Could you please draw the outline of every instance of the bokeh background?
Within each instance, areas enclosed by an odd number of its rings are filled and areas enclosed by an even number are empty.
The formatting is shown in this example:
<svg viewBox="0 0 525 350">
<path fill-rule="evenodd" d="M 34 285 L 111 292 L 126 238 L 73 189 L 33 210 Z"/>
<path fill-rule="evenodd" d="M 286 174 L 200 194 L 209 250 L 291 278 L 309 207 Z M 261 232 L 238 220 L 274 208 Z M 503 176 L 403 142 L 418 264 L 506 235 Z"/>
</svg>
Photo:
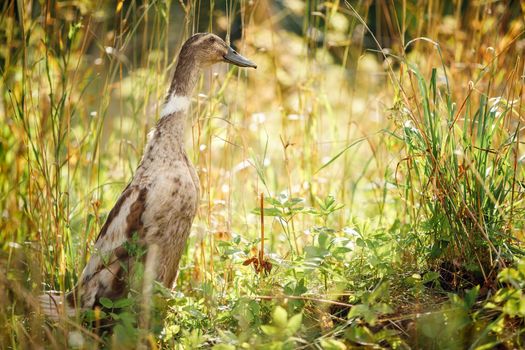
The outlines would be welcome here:
<svg viewBox="0 0 525 350">
<path fill-rule="evenodd" d="M 363 346 L 434 348 L 523 347 L 523 283 L 523 195 L 522 144 L 525 7 L 520 1 L 340 1 L 336 0 L 84 1 L 7 1 L 0 5 L 0 169 L 0 286 L 1 343 L 5 348 L 24 348 L 77 346 L 95 348 L 103 341 L 116 349 L 149 342 L 151 347 L 234 347 L 342 349 Z M 183 41 L 196 32 L 215 32 L 258 65 L 257 70 L 244 70 L 222 64 L 202 73 L 187 121 L 187 149 L 201 180 L 201 202 L 174 291 L 163 290 L 165 301 L 154 300 L 159 320 L 141 325 L 137 318 L 141 308 L 129 302 L 128 316 L 111 316 L 120 326 L 112 336 L 71 321 L 52 326 L 39 315 L 35 297 L 44 290 L 71 290 L 89 257 L 93 242 L 108 213 L 138 165 L 148 132 L 154 127 Z M 265 208 L 265 257 L 273 266 L 272 270 L 258 273 L 252 265 L 261 265 L 261 193 Z M 85 335 L 79 346 L 68 334 L 80 327 Z M 417 316 L 429 311 L 423 322 Z"/>
</svg>

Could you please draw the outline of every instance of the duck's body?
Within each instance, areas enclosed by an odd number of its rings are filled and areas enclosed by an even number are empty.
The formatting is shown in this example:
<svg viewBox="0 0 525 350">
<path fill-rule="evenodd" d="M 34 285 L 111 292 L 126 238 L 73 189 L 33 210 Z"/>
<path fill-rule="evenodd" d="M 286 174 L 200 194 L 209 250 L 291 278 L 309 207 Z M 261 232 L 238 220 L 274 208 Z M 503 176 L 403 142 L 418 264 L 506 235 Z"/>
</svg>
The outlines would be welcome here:
<svg viewBox="0 0 525 350">
<path fill-rule="evenodd" d="M 81 278 L 82 293 L 80 293 L 82 307 L 92 307 L 98 304 L 100 297 L 113 299 L 121 297 L 128 285 L 121 282 L 130 280 L 129 273 L 133 273 L 133 262 L 142 255 L 141 248 L 156 245 L 155 254 L 151 261 L 155 261 L 156 278 L 167 287 L 171 287 L 176 276 L 180 258 L 198 207 L 199 193 L 199 181 L 193 165 L 189 161 L 185 151 L 181 144 L 170 139 L 170 135 L 165 128 L 160 130 L 159 125 L 147 145 L 146 151 L 133 179 L 121 195 L 103 227 L 95 244 L 95 251 L 83 272 Z M 165 123 L 176 123 L 183 113 L 171 115 Z M 129 249 L 134 250 L 135 256 L 130 256 Z M 159 130 L 167 132 L 164 136 Z M 134 249 L 131 245 L 136 245 L 138 249 Z"/>
<path fill-rule="evenodd" d="M 102 297 L 115 300 L 125 295 L 136 260 L 145 261 L 145 256 L 154 252 L 152 257 L 148 256 L 148 262 L 155 265 L 148 270 L 154 274 L 153 279 L 160 281 L 167 287 L 171 287 L 176 277 L 180 259 L 198 207 L 199 195 L 199 178 L 184 149 L 184 128 L 191 95 L 201 68 L 222 61 L 226 61 L 242 66 L 256 66 L 233 51 L 216 35 L 203 33 L 194 35 L 182 46 L 173 80 L 161 112 L 161 118 L 151 133 L 142 159 L 131 181 L 121 194 L 101 230 L 95 244 L 95 249 L 74 291 L 68 294 L 65 300 L 51 294 L 42 297 L 43 312 L 52 317 L 57 316 L 64 307 L 66 314 L 72 314 L 76 306 L 85 309 L 98 306 Z"/>
</svg>

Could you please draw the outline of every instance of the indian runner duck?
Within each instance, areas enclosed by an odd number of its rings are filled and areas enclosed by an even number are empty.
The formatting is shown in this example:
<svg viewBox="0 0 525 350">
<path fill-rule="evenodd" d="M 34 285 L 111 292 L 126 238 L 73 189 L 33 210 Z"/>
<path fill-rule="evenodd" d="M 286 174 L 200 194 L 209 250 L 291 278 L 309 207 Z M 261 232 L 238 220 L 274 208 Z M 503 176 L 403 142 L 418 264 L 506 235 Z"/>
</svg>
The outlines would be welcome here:
<svg viewBox="0 0 525 350">
<path fill-rule="evenodd" d="M 199 180 L 194 167 L 188 158 L 184 145 L 184 130 L 192 94 L 201 70 L 219 62 L 226 62 L 242 67 L 256 68 L 255 64 L 239 54 L 218 36 L 210 33 L 198 33 L 189 38 L 183 45 L 180 51 L 175 71 L 156 126 L 151 132 L 141 161 L 131 181 L 124 190 L 109 213 L 95 243 L 95 248 L 74 290 L 67 294 L 47 293 L 39 298 L 44 315 L 56 320 L 60 314 L 71 316 L 79 309 L 89 309 L 100 305 L 101 298 L 118 299 L 126 295 L 134 265 L 139 258 L 143 260 L 150 251 L 155 251 L 154 265 L 147 270 L 166 287 L 172 287 L 177 274 L 179 263 L 197 210 L 199 198 Z"/>
</svg>

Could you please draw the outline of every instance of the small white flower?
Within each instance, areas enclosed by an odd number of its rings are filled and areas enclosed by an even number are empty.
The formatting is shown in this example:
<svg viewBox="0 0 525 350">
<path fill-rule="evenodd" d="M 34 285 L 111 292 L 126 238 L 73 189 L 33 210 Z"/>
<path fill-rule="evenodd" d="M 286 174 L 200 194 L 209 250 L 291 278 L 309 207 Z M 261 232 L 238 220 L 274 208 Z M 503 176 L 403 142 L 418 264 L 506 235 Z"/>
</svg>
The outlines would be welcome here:
<svg viewBox="0 0 525 350">
<path fill-rule="evenodd" d="M 293 113 L 288 115 L 288 120 L 295 121 L 299 120 L 303 120 L 305 116 L 298 114 Z"/>
<path fill-rule="evenodd" d="M 266 120 L 266 115 L 263 113 L 253 113 L 252 115 L 252 119 L 255 123 L 260 124 L 264 123 Z"/>
<path fill-rule="evenodd" d="M 73 331 L 69 333 L 68 338 L 68 343 L 71 348 L 83 348 L 85 344 L 85 341 L 83 336 L 82 335 L 79 331 Z"/>
</svg>

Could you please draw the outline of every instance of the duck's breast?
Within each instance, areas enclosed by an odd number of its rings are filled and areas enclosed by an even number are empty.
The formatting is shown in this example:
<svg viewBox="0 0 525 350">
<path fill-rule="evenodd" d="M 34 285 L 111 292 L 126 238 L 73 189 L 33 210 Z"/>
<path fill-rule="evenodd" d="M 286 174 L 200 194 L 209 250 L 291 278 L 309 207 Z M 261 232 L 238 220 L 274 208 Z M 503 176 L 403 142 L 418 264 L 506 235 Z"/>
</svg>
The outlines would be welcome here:
<svg viewBox="0 0 525 350">
<path fill-rule="evenodd" d="M 195 183 L 193 175 L 194 170 L 189 168 L 184 160 L 173 162 L 173 166 L 157 168 L 150 176 L 150 182 L 147 209 L 142 218 L 145 230 L 150 238 L 155 238 L 164 236 L 173 222 L 179 218 L 186 221 L 192 222 L 197 211 L 199 196 L 199 190 Z"/>
</svg>

